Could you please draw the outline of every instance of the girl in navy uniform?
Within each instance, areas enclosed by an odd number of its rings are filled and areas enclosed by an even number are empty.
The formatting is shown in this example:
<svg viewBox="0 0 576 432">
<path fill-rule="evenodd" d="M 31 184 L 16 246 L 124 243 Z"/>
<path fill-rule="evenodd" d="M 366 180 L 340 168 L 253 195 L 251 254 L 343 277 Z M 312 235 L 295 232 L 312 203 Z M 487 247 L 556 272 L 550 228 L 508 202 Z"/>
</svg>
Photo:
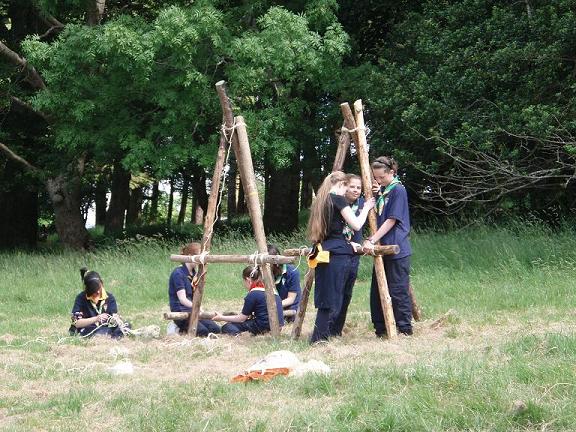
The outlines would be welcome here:
<svg viewBox="0 0 576 432">
<path fill-rule="evenodd" d="M 350 243 L 344 235 L 344 227 L 347 223 L 352 230 L 357 231 L 362 227 L 366 219 L 368 212 L 374 205 L 373 199 L 366 202 L 359 216 L 355 215 L 344 197 L 347 187 L 345 173 L 336 170 L 326 178 L 319 189 L 315 200 L 312 206 L 308 226 L 308 238 L 314 244 L 312 258 L 318 253 L 318 257 L 325 251 L 329 252 L 328 262 L 320 262 L 316 265 L 314 299 L 317 312 L 314 329 L 311 339 L 311 343 L 326 340 L 331 336 L 331 322 L 340 312 L 342 307 L 344 294 L 344 287 L 352 269 L 354 252 Z"/>
<path fill-rule="evenodd" d="M 343 299 L 341 309 L 331 321 L 331 328 L 330 330 L 331 336 L 341 336 L 343 328 L 345 324 L 348 308 L 351 301 L 353 288 L 357 278 L 360 256 L 355 254 L 351 260 L 352 262 L 350 272 L 345 282 L 343 294 Z M 362 187 L 361 184 L 361 179 L 358 175 L 352 174 L 346 174 L 347 189 L 344 196 L 355 216 L 359 216 L 364 206 L 364 200 L 361 196 Z M 344 228 L 344 237 L 353 244 L 360 246 L 362 239 L 362 231 L 363 225 L 359 230 L 353 231 L 347 223 Z"/>
<path fill-rule="evenodd" d="M 294 321 L 295 316 L 298 309 L 301 296 L 300 277 L 300 273 L 296 267 L 290 264 L 278 265 L 274 263 L 271 267 L 275 280 L 276 289 L 281 299 L 285 319 L 288 323 Z M 268 255 L 281 255 L 277 247 L 269 244 L 268 247 Z"/>
<path fill-rule="evenodd" d="M 222 328 L 222 332 L 226 334 L 235 335 L 244 332 L 249 332 L 254 335 L 270 332 L 265 289 L 264 284 L 261 278 L 261 273 L 258 267 L 247 266 L 243 271 L 242 276 L 244 285 L 249 292 L 244 299 L 244 304 L 241 313 L 236 315 L 224 315 L 217 313 L 212 319 L 216 321 L 223 321 L 228 322 Z M 276 312 L 281 327 L 284 323 L 281 298 L 276 293 L 275 297 L 276 303 Z"/>
<path fill-rule="evenodd" d="M 79 335 L 83 337 L 90 337 L 96 335 L 104 335 L 119 338 L 123 336 L 121 328 L 115 325 L 109 325 L 110 319 L 118 313 L 117 303 L 112 293 L 106 291 L 102 280 L 99 274 L 94 271 L 89 271 L 85 268 L 81 268 L 80 272 L 84 288 L 82 292 L 77 295 L 72 310 L 72 324 L 69 330 L 71 335 Z"/>
<path fill-rule="evenodd" d="M 173 312 L 191 312 L 192 304 L 193 292 L 198 281 L 196 264 L 192 263 L 181 263 L 183 264 L 173 270 L 170 277 L 168 290 L 170 310 Z M 220 334 L 220 328 L 217 324 L 210 320 L 199 320 L 198 323 L 196 336 L 206 336 L 210 333 Z M 181 251 L 182 255 L 199 255 L 201 252 L 201 244 L 193 242 L 184 246 Z M 185 333 L 188 331 L 189 319 L 184 320 L 179 320 L 175 321 L 180 333 Z"/>
<path fill-rule="evenodd" d="M 397 244 L 401 251 L 396 255 L 384 256 L 384 265 L 397 328 L 400 333 L 406 335 L 412 335 L 412 305 L 409 293 L 409 282 L 411 247 L 409 238 L 410 228 L 410 222 L 407 193 L 398 176 L 398 163 L 391 157 L 382 156 L 374 160 L 372 164 L 372 171 L 379 188 L 379 194 L 376 205 L 378 229 L 376 233 L 365 241 L 364 246 L 369 248 L 375 244 Z M 371 316 L 376 335 L 382 337 L 386 332 L 378 287 L 375 273 L 373 271 L 371 289 Z"/>
</svg>

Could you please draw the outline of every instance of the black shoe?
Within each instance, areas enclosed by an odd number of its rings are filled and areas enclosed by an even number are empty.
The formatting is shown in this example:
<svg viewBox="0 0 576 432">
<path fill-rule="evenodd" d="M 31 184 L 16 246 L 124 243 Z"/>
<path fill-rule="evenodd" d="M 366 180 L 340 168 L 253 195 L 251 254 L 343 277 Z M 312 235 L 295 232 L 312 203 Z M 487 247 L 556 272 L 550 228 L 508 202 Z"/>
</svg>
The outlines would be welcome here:
<svg viewBox="0 0 576 432">
<path fill-rule="evenodd" d="M 413 331 L 412 328 L 408 328 L 410 329 L 399 329 L 399 333 L 406 336 L 411 336 L 413 335 Z"/>
<path fill-rule="evenodd" d="M 375 333 L 376 337 L 381 338 L 387 338 L 387 334 L 384 330 L 384 332 L 376 331 Z"/>
</svg>

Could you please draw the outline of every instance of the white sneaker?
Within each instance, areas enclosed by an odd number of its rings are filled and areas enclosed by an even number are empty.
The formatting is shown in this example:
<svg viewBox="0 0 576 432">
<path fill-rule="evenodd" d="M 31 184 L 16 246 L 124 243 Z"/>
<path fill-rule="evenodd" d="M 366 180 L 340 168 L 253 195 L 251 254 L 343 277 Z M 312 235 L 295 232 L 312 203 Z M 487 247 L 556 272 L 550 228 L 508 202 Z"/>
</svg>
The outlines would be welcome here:
<svg viewBox="0 0 576 432">
<path fill-rule="evenodd" d="M 173 322 L 175 321 L 170 321 L 167 326 L 166 333 L 167 336 L 176 334 L 177 335 L 179 334 L 179 330 L 178 326 Z"/>
</svg>

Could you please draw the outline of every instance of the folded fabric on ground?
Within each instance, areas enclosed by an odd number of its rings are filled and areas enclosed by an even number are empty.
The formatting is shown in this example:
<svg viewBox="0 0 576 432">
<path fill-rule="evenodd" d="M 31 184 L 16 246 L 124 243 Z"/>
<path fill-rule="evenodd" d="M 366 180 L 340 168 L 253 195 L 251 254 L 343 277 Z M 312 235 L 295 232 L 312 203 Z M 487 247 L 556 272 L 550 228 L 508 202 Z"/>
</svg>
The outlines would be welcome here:
<svg viewBox="0 0 576 432">
<path fill-rule="evenodd" d="M 301 376 L 307 373 L 313 373 L 330 374 L 330 369 L 324 362 L 317 360 L 311 360 L 307 362 L 301 362 L 294 353 L 286 350 L 272 352 L 251 366 L 244 373 L 234 376 L 230 381 L 234 383 L 241 382 L 245 382 L 257 380 L 268 381 L 275 377 L 280 375 L 297 376 Z"/>
</svg>

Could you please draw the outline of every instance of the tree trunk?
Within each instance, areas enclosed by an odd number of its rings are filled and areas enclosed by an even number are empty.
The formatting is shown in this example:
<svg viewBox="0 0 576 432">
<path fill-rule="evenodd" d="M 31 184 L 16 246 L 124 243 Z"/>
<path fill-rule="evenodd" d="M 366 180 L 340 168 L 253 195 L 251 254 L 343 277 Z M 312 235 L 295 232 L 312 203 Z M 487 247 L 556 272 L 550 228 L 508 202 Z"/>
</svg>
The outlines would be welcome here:
<svg viewBox="0 0 576 432">
<path fill-rule="evenodd" d="M 297 153 L 292 157 L 291 166 L 281 169 L 277 169 L 270 166 L 266 167 L 268 172 L 267 176 L 265 199 L 264 224 L 267 232 L 282 233 L 287 233 L 295 230 L 298 226 L 298 213 L 299 207 L 298 198 L 300 182 L 299 167 L 299 154 Z"/>
<path fill-rule="evenodd" d="M 183 171 L 183 184 L 181 192 L 181 203 L 177 223 L 179 225 L 183 224 L 185 219 L 186 215 L 190 185 L 190 175 L 187 171 Z"/>
<path fill-rule="evenodd" d="M 56 229 L 62 244 L 73 249 L 85 249 L 88 245 L 89 236 L 85 226 L 81 211 L 80 186 L 80 178 L 77 176 L 69 180 L 62 174 L 54 178 L 49 178 L 46 182 L 46 187 L 54 208 L 55 220 Z"/>
<path fill-rule="evenodd" d="M 208 204 L 208 194 L 206 188 L 206 175 L 204 171 L 201 167 L 196 166 L 194 169 L 192 179 L 192 186 L 193 192 L 196 202 L 196 206 L 202 210 L 202 217 L 206 212 Z M 198 213 L 198 210 L 195 211 Z"/>
<path fill-rule="evenodd" d="M 159 193 L 159 182 L 155 181 L 152 187 L 152 192 L 150 200 L 150 213 L 149 218 L 151 223 L 156 223 L 158 220 L 158 215 Z"/>
<path fill-rule="evenodd" d="M 170 188 L 169 198 L 167 216 L 167 226 L 171 226 L 172 218 L 173 207 L 174 195 L 174 182 L 172 178 L 171 178 L 169 182 Z"/>
<path fill-rule="evenodd" d="M 95 191 L 95 224 L 98 226 L 104 226 L 106 221 L 107 201 L 108 183 L 106 175 L 102 174 L 97 181 Z"/>
<path fill-rule="evenodd" d="M 126 216 L 126 225 L 140 225 L 140 217 L 143 201 L 143 187 L 138 187 L 130 190 L 130 194 L 129 203 Z"/>
<path fill-rule="evenodd" d="M 29 248 L 35 248 L 37 243 L 38 235 L 38 190 L 36 186 L 30 185 L 23 187 L 12 182 L 23 175 L 22 171 L 18 167 L 15 162 L 8 160 L 5 165 L 0 178 L 0 184 L 4 185 L 3 190 L 0 194 L 0 249 L 8 249 L 24 247 Z"/>
<path fill-rule="evenodd" d="M 130 172 L 125 169 L 119 161 L 114 164 L 114 170 L 112 175 L 111 194 L 110 203 L 106 217 L 105 232 L 108 235 L 117 233 L 123 230 L 125 217 L 130 197 L 130 190 L 129 186 L 131 176 Z"/>
</svg>

